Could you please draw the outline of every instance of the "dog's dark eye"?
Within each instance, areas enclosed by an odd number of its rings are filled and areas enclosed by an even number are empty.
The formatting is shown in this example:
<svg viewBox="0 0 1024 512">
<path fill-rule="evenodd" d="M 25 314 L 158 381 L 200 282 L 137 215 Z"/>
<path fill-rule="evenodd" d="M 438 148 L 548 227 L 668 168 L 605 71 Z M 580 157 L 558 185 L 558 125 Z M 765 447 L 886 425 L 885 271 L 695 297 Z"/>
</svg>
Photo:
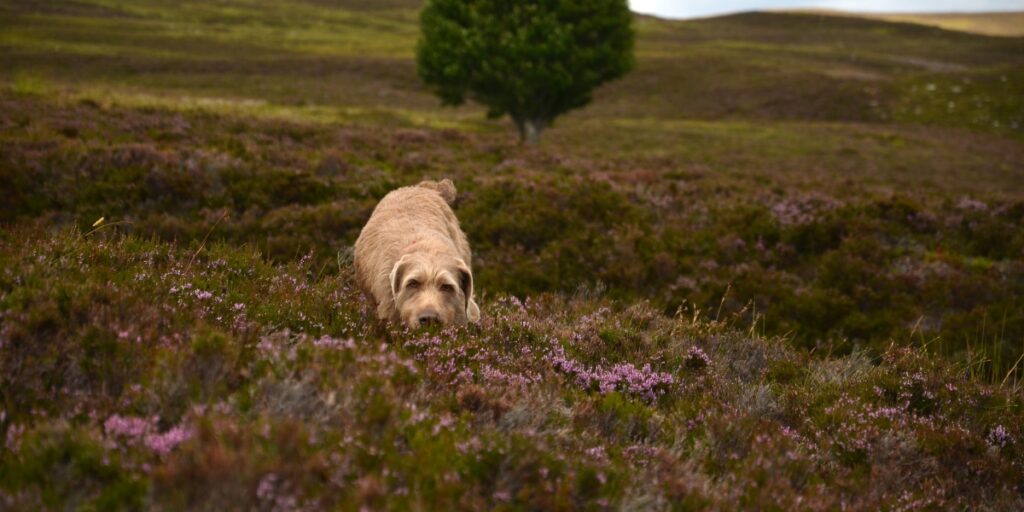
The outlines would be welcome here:
<svg viewBox="0 0 1024 512">
<path fill-rule="evenodd" d="M 445 293 L 454 293 L 455 291 L 455 287 L 449 284 L 445 284 L 441 285 L 440 290 Z"/>
<path fill-rule="evenodd" d="M 411 280 L 406 283 L 406 288 L 409 289 L 419 289 L 421 285 L 422 284 L 418 281 L 414 280 Z"/>
</svg>

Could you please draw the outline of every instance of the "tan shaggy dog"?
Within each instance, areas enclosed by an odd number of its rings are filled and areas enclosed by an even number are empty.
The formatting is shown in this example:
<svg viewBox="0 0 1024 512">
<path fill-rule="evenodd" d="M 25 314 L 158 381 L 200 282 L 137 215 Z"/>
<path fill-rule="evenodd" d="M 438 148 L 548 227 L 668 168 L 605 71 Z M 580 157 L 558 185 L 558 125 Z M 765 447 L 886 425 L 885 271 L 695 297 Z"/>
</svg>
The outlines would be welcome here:
<svg viewBox="0 0 1024 512">
<path fill-rule="evenodd" d="M 355 244 L 354 259 L 357 281 L 362 290 L 375 301 L 379 318 L 413 327 L 435 323 L 448 324 L 464 324 L 480 320 L 480 310 L 474 300 L 473 279 L 469 244 L 450 206 L 456 196 L 455 186 L 448 178 L 440 182 L 425 181 L 415 186 L 399 188 L 386 195 L 377 205 Z"/>
</svg>

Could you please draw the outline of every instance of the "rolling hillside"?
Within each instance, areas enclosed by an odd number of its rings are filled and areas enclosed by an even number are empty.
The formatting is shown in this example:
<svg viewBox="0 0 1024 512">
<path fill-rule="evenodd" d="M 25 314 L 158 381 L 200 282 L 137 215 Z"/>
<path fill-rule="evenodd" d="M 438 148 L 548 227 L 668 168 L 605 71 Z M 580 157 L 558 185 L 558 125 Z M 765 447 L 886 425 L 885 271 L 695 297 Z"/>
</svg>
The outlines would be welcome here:
<svg viewBox="0 0 1024 512">
<path fill-rule="evenodd" d="M 839 16 L 856 16 L 887 21 L 910 23 L 937 27 L 947 30 L 953 30 L 992 36 L 1020 37 L 1024 35 L 1024 12 L 947 13 L 847 13 L 840 11 L 830 13 L 826 11 L 817 14 L 831 14 Z M 797 12 L 814 13 L 813 11 L 793 11 Z"/>
<path fill-rule="evenodd" d="M 963 13 L 935 14 L 897 14 L 878 16 L 878 18 L 890 21 L 906 22 L 937 26 L 949 30 L 956 30 L 987 35 L 1017 37 L 1024 36 L 1024 13 L 1018 12 L 994 12 L 990 13 Z"/>
<path fill-rule="evenodd" d="M 1024 86 L 1024 37 L 991 37 L 913 24 L 815 14 L 752 13 L 686 22 L 638 17 L 637 70 L 597 92 L 594 104 L 558 120 L 537 149 L 518 146 L 511 122 L 486 120 L 479 106 L 443 109 L 416 78 L 417 1 L 328 0 L 180 2 L 167 0 L 0 1 L 0 438 L 0 509 L 549 509 L 1013 510 L 1024 507 Z M 379 197 L 395 187 L 447 175 L 460 188 L 456 211 L 471 241 L 484 321 L 474 328 L 408 332 L 377 325 L 352 281 L 349 248 Z"/>
</svg>

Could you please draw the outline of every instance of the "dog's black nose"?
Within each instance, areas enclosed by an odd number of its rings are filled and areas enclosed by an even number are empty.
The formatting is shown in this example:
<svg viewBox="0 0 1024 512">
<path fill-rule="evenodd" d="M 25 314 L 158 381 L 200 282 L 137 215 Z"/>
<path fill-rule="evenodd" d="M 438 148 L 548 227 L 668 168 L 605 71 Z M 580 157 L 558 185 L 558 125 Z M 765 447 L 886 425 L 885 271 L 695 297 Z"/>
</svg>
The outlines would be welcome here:
<svg viewBox="0 0 1024 512">
<path fill-rule="evenodd" d="M 425 326 L 438 323 L 440 319 L 437 313 L 432 311 L 426 311 L 428 312 L 421 313 L 418 319 L 421 326 Z"/>
</svg>

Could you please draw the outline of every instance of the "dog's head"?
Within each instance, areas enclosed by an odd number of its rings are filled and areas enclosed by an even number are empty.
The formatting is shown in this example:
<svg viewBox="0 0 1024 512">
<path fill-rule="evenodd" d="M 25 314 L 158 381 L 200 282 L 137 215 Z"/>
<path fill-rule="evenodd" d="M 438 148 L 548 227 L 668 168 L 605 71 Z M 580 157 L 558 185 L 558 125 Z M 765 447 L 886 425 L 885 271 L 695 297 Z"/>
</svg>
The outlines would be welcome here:
<svg viewBox="0 0 1024 512">
<path fill-rule="evenodd" d="M 479 321 L 480 313 L 473 296 L 473 274 L 464 261 L 458 258 L 417 253 L 411 253 L 403 256 L 394 266 L 390 276 L 390 280 L 397 316 L 394 320 L 412 328 L 437 323 L 445 325 L 454 324 L 460 325 Z"/>
</svg>

